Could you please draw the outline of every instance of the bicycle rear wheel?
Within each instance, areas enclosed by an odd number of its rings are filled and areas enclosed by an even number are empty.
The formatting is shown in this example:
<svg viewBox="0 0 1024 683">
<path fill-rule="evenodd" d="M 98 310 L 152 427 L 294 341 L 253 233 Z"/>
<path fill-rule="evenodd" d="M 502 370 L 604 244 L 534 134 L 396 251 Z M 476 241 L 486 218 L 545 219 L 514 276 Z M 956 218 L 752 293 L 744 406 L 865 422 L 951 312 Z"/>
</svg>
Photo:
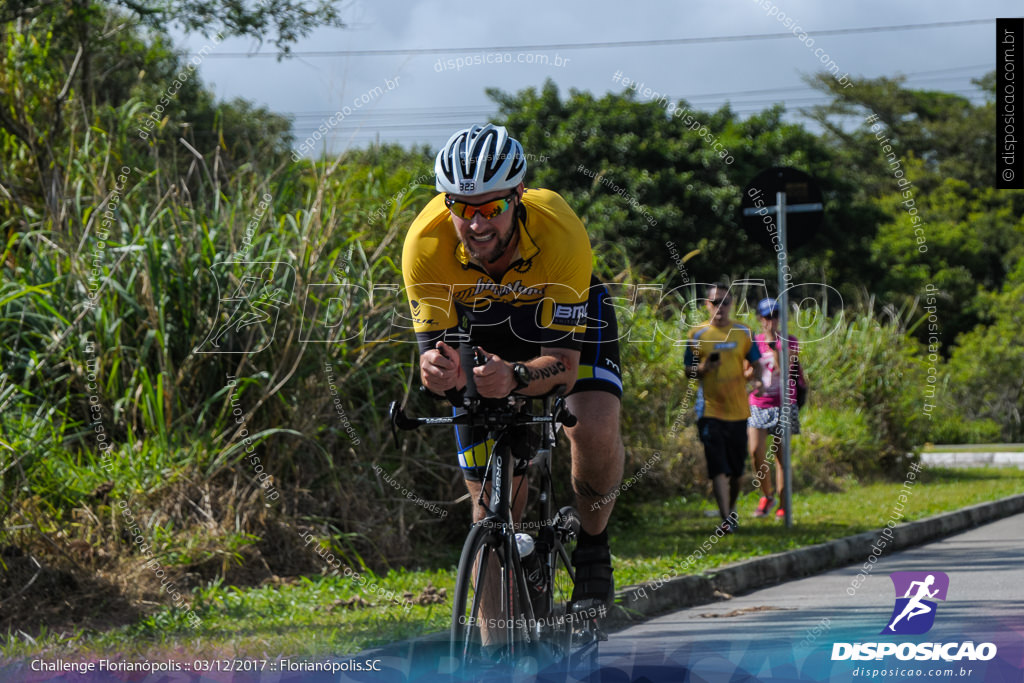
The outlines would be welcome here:
<svg viewBox="0 0 1024 683">
<path fill-rule="evenodd" d="M 476 524 L 471 530 L 464 545 L 457 575 L 451 629 L 451 655 L 464 671 L 488 670 L 496 667 L 513 668 L 527 649 L 529 637 L 524 609 L 523 594 L 508 538 L 498 530 Z"/>
</svg>

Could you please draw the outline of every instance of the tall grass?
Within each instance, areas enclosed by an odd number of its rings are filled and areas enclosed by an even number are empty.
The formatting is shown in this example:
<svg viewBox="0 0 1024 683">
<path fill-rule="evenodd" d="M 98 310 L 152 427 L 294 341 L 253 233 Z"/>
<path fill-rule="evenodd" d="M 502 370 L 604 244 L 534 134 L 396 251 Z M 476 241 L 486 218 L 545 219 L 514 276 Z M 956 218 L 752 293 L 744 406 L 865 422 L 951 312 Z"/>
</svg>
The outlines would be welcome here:
<svg viewBox="0 0 1024 683">
<path fill-rule="evenodd" d="M 405 465 L 415 478 L 434 470 L 423 455 L 433 449 L 420 440 L 396 455 L 385 444 L 384 405 L 405 392 L 412 346 L 389 341 L 391 301 L 359 295 L 363 290 L 342 287 L 335 275 L 345 273 L 348 284 L 397 283 L 402 231 L 425 189 L 413 186 L 376 227 L 365 220 L 423 170 L 423 159 L 406 154 L 403 169 L 374 163 L 288 166 L 263 176 L 251 169 L 223 177 L 217 152 L 209 159 L 183 147 L 194 161 L 186 178 L 164 177 L 160 159 L 136 160 L 118 198 L 114 191 L 123 133 L 93 129 L 83 137 L 64 176 L 70 231 L 28 205 L 16 219 L 0 292 L 0 404 L 0 548 L 19 548 L 18 555 L 0 554 L 4 567 L 30 557 L 44 565 L 99 575 L 131 595 L 145 595 L 154 588 L 126 540 L 117 502 L 129 501 L 159 557 L 195 582 L 221 575 L 237 581 L 262 573 L 312 571 L 314 561 L 295 551 L 300 530 L 334 538 L 354 565 L 410 560 L 411 538 L 426 515 L 413 506 L 396 506 L 374 475 L 370 464 L 386 454 Z M 230 313 L 217 303 L 267 263 L 276 263 L 290 276 L 287 298 L 276 307 L 277 319 L 225 335 L 221 353 L 194 353 Z M 342 302 L 345 327 L 365 328 L 365 334 L 302 341 L 316 306 Z M 248 246 L 243 240 L 265 194 L 273 197 Z M 119 199 L 113 223 L 103 225 L 101 216 L 114 197 Z M 247 447 L 272 476 L 262 486 Z M 328 391 L 326 367 L 340 389 L 337 407 Z M 357 448 L 342 424 L 338 406 L 359 436 Z M 272 502 L 265 496 L 269 484 L 282 494 Z M 423 484 L 430 491 L 452 488 Z"/>
</svg>

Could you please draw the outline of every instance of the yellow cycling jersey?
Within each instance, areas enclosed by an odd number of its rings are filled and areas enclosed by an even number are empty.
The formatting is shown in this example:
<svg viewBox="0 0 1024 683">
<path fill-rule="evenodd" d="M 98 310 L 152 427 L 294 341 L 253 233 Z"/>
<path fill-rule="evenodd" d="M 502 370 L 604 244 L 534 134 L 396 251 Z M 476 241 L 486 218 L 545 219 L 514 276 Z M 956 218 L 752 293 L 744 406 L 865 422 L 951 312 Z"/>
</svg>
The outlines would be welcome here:
<svg viewBox="0 0 1024 683">
<path fill-rule="evenodd" d="M 526 189 L 522 198 L 526 219 L 518 223 L 519 237 L 516 256 L 500 281 L 496 281 L 468 255 L 460 241 L 441 193 L 429 202 L 410 226 L 404 245 L 402 268 L 413 324 L 421 349 L 432 348 L 437 340 L 459 333 L 468 333 L 473 342 L 510 361 L 536 357 L 540 346 L 580 349 L 586 327 L 588 290 L 591 285 L 592 256 L 589 239 L 583 224 L 560 195 L 545 189 Z"/>
</svg>

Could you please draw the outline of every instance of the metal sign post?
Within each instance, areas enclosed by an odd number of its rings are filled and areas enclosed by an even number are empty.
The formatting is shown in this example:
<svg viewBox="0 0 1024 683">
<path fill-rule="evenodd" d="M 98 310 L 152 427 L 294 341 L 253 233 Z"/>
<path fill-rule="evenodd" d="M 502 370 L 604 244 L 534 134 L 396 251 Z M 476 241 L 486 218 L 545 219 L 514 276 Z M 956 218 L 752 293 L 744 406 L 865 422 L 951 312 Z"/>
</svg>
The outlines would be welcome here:
<svg viewBox="0 0 1024 683">
<path fill-rule="evenodd" d="M 778 283 L 779 329 L 776 345 L 779 350 L 780 376 L 784 377 L 780 414 L 782 423 L 780 451 L 784 474 L 783 503 L 786 527 L 792 527 L 792 507 L 791 425 L 793 405 L 789 404 L 790 381 L 797 381 L 790 373 L 790 355 L 788 345 L 788 293 L 791 277 L 788 265 L 788 247 L 799 248 L 812 240 L 820 227 L 824 207 L 821 190 L 812 177 L 802 171 L 787 167 L 772 167 L 759 173 L 744 190 L 741 199 L 741 224 L 752 241 L 762 244 L 771 251 L 777 260 L 778 270 Z M 765 205 L 765 200 L 775 195 L 776 206 Z M 771 230 L 773 221 L 777 230 Z"/>
<path fill-rule="evenodd" d="M 785 513 L 785 523 L 787 528 L 792 528 L 792 478 L 791 453 L 791 435 L 789 393 L 790 381 L 788 339 L 788 293 L 783 274 L 789 273 L 786 226 L 786 193 L 780 190 L 776 195 L 776 205 L 777 227 L 781 250 L 778 256 L 779 265 L 778 276 L 779 295 L 777 301 L 779 308 L 779 322 L 780 328 L 777 340 L 780 364 L 780 376 L 785 378 L 782 388 L 782 396 L 780 404 L 780 421 L 782 425 L 781 439 L 782 443 L 781 454 L 783 458 L 784 480 L 784 489 L 783 502 Z"/>
</svg>

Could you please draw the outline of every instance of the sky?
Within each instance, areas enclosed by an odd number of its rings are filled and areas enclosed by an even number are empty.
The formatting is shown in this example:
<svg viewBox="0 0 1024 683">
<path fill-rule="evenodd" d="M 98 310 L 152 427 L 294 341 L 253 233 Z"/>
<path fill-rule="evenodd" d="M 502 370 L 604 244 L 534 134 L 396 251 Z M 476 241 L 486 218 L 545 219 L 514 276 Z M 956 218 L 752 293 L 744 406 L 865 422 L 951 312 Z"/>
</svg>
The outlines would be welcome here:
<svg viewBox="0 0 1024 683">
<path fill-rule="evenodd" d="M 376 141 L 441 146 L 453 131 L 492 117 L 498 108 L 484 91 L 491 86 L 512 93 L 553 79 L 564 99 L 572 88 L 600 95 L 625 90 L 615 73 L 703 111 L 713 111 L 728 101 L 740 115 L 749 115 L 782 101 L 793 118 L 800 109 L 828 99 L 805 84 L 801 77 L 823 69 L 822 54 L 835 63 L 855 87 L 858 79 L 905 75 L 908 87 L 956 92 L 979 102 L 984 99 L 970 81 L 995 68 L 995 18 L 1022 15 L 1021 0 L 983 0 L 971 3 L 929 0 L 834 2 L 791 0 L 640 1 L 627 3 L 599 0 L 560 2 L 523 1 L 506 5 L 441 1 L 355 0 L 341 3 L 346 28 L 319 30 L 292 46 L 296 56 L 278 62 L 273 44 L 240 39 L 224 40 L 209 51 L 199 68 L 203 81 L 222 99 L 242 97 L 293 118 L 296 149 L 337 152 Z M 202 35 L 176 35 L 176 43 L 192 55 L 211 42 Z M 329 130 L 322 141 L 309 137 L 324 123 Z M 387 54 L 337 54 L 355 51 L 391 51 Z M 921 26 L 956 21 L 951 26 Z M 600 44 L 581 49 L 579 43 Z"/>
</svg>

